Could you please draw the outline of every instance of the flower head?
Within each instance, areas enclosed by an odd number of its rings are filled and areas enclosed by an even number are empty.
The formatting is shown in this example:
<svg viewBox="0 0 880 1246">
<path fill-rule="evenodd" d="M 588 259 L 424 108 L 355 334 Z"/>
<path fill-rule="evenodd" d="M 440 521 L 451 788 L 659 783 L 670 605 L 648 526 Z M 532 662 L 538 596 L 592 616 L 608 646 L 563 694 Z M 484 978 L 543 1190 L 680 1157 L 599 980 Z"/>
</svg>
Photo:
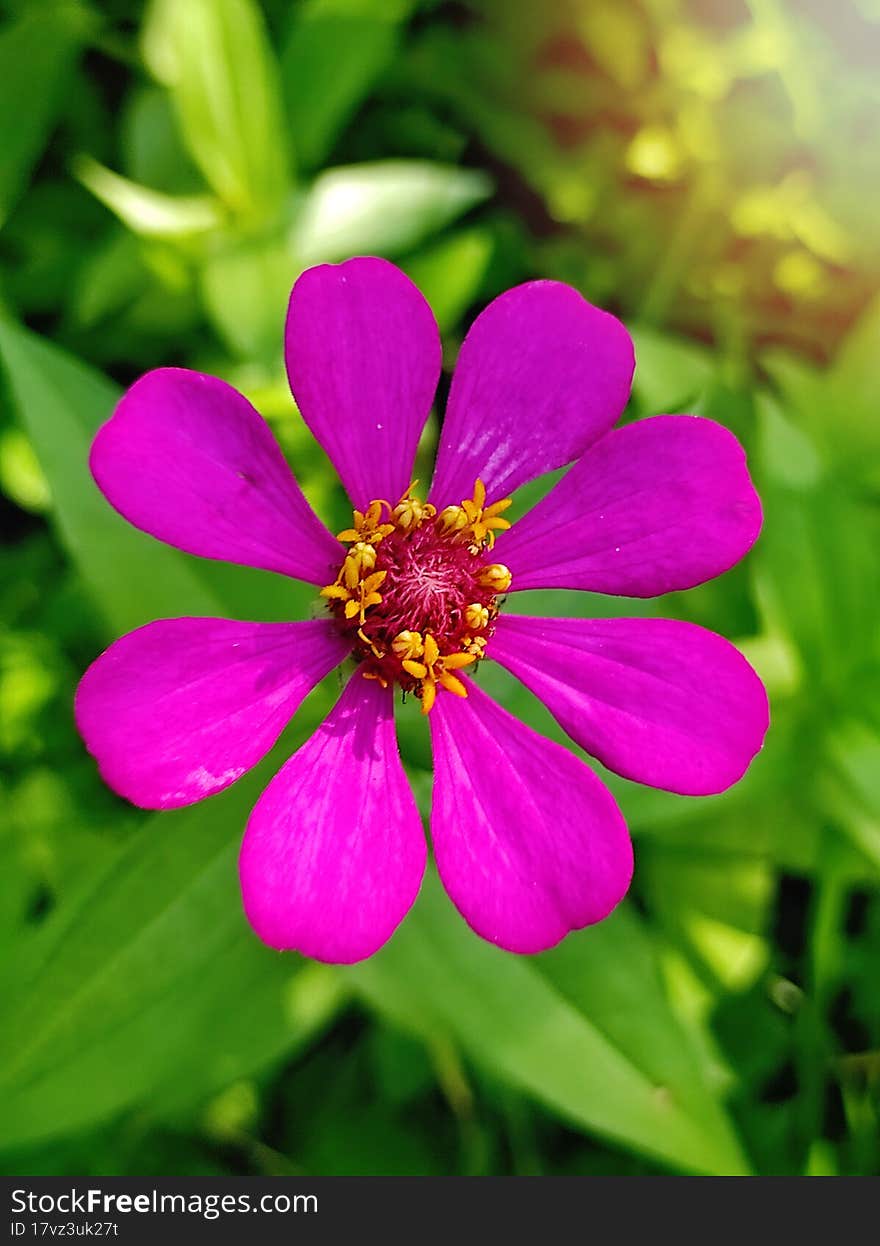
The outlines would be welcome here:
<svg viewBox="0 0 880 1246">
<path fill-rule="evenodd" d="M 416 898 L 427 859 L 424 835 L 397 751 L 393 715 L 395 688 L 417 700 L 430 725 L 436 763 L 431 829 L 438 872 L 455 904 L 478 934 L 514 952 L 536 952 L 611 912 L 629 886 L 633 853 L 624 821 L 609 790 L 579 756 L 524 726 L 480 689 L 474 677 L 483 660 L 497 660 L 539 696 L 576 744 L 625 777 L 692 796 L 720 791 L 739 779 L 762 743 L 769 716 L 764 688 L 743 657 L 724 638 L 672 619 L 532 619 L 509 610 L 521 589 L 562 588 L 643 597 L 692 587 L 732 567 L 757 538 L 762 516 L 740 446 L 728 431 L 707 419 L 662 415 L 612 430 L 628 399 L 633 367 L 632 343 L 622 325 L 563 284 L 538 281 L 500 295 L 475 321 L 460 351 L 427 498 L 411 479 L 415 453 L 440 374 L 440 340 L 430 309 L 409 279 L 385 260 L 357 259 L 306 271 L 294 287 L 285 331 L 290 384 L 304 419 L 336 467 L 353 505 L 352 524 L 334 538 L 312 512 L 263 419 L 241 395 L 219 380 L 177 368 L 152 371 L 129 390 L 94 442 L 91 470 L 109 501 L 136 526 L 189 553 L 261 567 L 314 584 L 324 608 L 320 618 L 280 625 L 186 618 L 155 622 L 116 641 L 88 670 L 77 693 L 76 721 L 108 784 L 139 806 L 162 809 L 194 802 L 228 786 L 265 755 L 312 686 L 348 657 L 354 669 L 328 718 L 270 782 L 249 819 L 239 862 L 245 912 L 268 944 L 331 961 L 361 960 L 387 941 Z M 568 473 L 513 526 L 506 517 L 512 492 L 530 479 L 575 461 Z"/>
<path fill-rule="evenodd" d="M 464 524 L 450 527 L 432 505 L 418 501 L 411 485 L 395 508 L 387 507 L 394 521 L 382 526 L 381 536 L 372 544 L 364 543 L 356 515 L 354 527 L 339 534 L 340 539 L 352 541 L 334 581 L 321 589 L 366 676 L 387 688 L 396 683 L 419 698 L 426 714 L 434 705 L 437 686 L 466 697 L 466 688 L 452 672 L 475 662 L 483 653 L 472 645 L 476 636 L 488 642 L 498 610 L 497 598 L 511 586 L 507 569 L 489 562 L 484 547 L 491 543 L 479 509 L 470 519 L 463 509 Z M 376 500 L 368 510 L 377 515 L 382 504 Z"/>
</svg>

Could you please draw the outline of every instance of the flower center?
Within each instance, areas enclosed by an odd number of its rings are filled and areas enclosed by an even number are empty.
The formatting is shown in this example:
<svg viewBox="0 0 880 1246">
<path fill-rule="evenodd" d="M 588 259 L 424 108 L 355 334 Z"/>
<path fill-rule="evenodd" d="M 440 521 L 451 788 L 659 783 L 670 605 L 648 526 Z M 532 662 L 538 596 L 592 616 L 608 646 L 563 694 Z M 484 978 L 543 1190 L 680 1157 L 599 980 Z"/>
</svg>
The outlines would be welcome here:
<svg viewBox="0 0 880 1246">
<path fill-rule="evenodd" d="M 510 589 L 510 570 L 489 558 L 497 530 L 511 526 L 501 515 L 511 503 L 507 498 L 486 506 L 485 486 L 477 479 L 472 497 L 439 512 L 413 495 L 414 483 L 395 506 L 384 500 L 372 501 L 365 511 L 354 511 L 353 525 L 337 535 L 349 547 L 334 583 L 320 590 L 341 629 L 351 640 L 354 657 L 362 666 L 364 677 L 377 680 L 385 687 L 396 684 L 421 699 L 423 714 L 431 710 L 439 687 L 464 698 L 468 689 L 455 672 L 482 659 L 498 612 L 498 597 Z"/>
</svg>

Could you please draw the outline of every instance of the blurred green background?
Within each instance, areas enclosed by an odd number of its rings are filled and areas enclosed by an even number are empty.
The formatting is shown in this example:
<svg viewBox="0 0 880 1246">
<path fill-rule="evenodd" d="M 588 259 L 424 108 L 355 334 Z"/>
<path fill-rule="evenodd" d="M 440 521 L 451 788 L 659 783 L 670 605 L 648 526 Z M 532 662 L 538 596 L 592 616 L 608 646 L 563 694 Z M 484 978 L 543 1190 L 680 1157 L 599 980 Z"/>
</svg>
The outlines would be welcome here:
<svg viewBox="0 0 880 1246">
<path fill-rule="evenodd" d="M 0 37 L 0 559 L 0 1168 L 15 1173 L 869 1173 L 880 1169 L 880 590 L 880 229 L 880 6 L 876 0 L 300 0 L 157 0 L 153 4 L 6 0 Z M 278 620 L 308 613 L 309 592 L 280 578 L 185 557 L 131 530 L 100 497 L 87 472 L 88 443 L 124 385 L 156 364 L 180 364 L 220 374 L 244 390 L 271 422 L 312 502 L 331 525 L 343 526 L 345 501 L 289 398 L 280 356 L 282 316 L 292 280 L 309 263 L 361 253 L 393 256 L 424 289 L 442 326 L 448 375 L 468 321 L 498 291 L 533 276 L 560 276 L 627 320 L 640 360 L 629 416 L 688 409 L 727 423 L 745 443 L 766 510 L 764 535 L 745 563 L 715 583 L 653 603 L 545 594 L 539 609 L 587 615 L 653 613 L 695 620 L 736 640 L 767 681 L 774 712 L 768 745 L 741 786 L 716 799 L 688 800 L 609 779 L 634 832 L 638 868 L 631 896 L 609 921 L 534 959 L 508 956 L 473 937 L 429 876 L 412 916 L 372 962 L 343 971 L 272 953 L 251 936 L 240 910 L 235 858 L 247 811 L 268 776 L 329 708 L 333 679 L 312 695 L 268 762 L 226 794 L 183 812 L 145 816 L 104 789 L 74 730 L 70 703 L 79 674 L 112 637 L 151 618 L 191 613 Z M 413 708 L 400 718 L 401 745 L 420 801 L 430 800 L 424 727 Z M 486 682 L 517 713 L 556 739 L 561 733 L 529 695 L 487 667 Z"/>
</svg>

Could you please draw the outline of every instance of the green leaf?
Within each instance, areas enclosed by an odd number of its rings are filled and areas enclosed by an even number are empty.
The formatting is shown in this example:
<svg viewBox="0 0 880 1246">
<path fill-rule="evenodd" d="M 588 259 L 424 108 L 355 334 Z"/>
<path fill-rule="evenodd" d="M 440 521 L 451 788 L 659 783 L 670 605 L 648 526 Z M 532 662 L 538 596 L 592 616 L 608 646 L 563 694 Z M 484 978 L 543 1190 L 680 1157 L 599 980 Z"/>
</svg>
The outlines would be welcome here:
<svg viewBox="0 0 880 1246">
<path fill-rule="evenodd" d="M 89 14 L 72 2 L 40 10 L 35 8 L 0 32 L 0 227 L 24 189 L 29 175 L 48 139 L 64 99 L 68 73 L 92 24 Z"/>
<path fill-rule="evenodd" d="M 230 209 L 244 217 L 271 218 L 277 213 L 289 184 L 289 167 L 279 75 L 259 6 L 251 0 L 154 0 L 143 34 L 144 57 L 155 77 L 171 90 L 184 141 L 207 182 Z"/>
<path fill-rule="evenodd" d="M 299 985 L 296 962 L 264 950 L 245 927 L 236 880 L 235 851 L 249 809 L 273 762 L 267 762 L 259 773 L 217 799 L 183 813 L 153 817 L 91 885 L 63 905 L 37 934 L 19 943 L 0 996 L 11 1012 L 0 1025 L 7 1047 L 2 1090 L 5 1145 L 23 1144 L 90 1124 L 144 1099 L 166 1111 L 207 1096 L 231 1081 L 261 1068 L 308 1035 L 334 1007 L 337 994 L 318 983 Z M 266 616 L 264 595 L 236 577 L 236 568 L 201 565 L 135 531 L 113 512 L 90 479 L 87 463 L 91 437 L 119 396 L 114 385 L 20 327 L 0 321 L 0 349 L 14 400 L 50 481 L 60 532 L 114 626 L 125 628 L 156 614 L 243 613 Z M 298 718 L 294 736 L 274 754 L 274 766 L 306 734 L 330 702 L 332 687 L 314 696 Z M 281 577 L 267 577 L 281 586 L 280 601 L 288 617 L 296 614 L 296 588 Z M 237 983 L 234 1002 L 229 997 L 229 981 Z"/>
<path fill-rule="evenodd" d="M 247 927 L 240 901 L 236 864 L 239 839 L 251 805 L 274 767 L 311 731 L 333 693 L 325 687 L 312 696 L 285 743 L 253 774 L 222 795 L 197 807 L 148 817 L 101 875 L 49 919 L 48 926 L 20 947 L 19 971 L 0 998 L 0 1085 L 4 1148 L 30 1144 L 96 1123 L 139 1102 L 149 1111 L 173 1112 L 201 1102 L 235 1080 L 257 1072 L 305 1041 L 332 1016 L 342 997 L 337 985 L 316 967 L 265 949 Z"/>
<path fill-rule="evenodd" d="M 768 863 L 757 858 L 751 845 L 743 857 L 717 849 L 713 838 L 702 850 L 691 847 L 682 849 L 659 841 L 641 844 L 640 862 L 642 883 L 651 909 L 676 945 L 684 946 L 705 975 L 729 990 L 746 990 L 767 966 L 770 950 L 764 934 L 768 920 L 774 880 Z"/>
<path fill-rule="evenodd" d="M 876 298 L 867 308 L 844 340 L 830 368 L 819 370 L 795 356 L 779 351 L 768 351 L 761 361 L 778 389 L 786 410 L 810 436 L 827 466 L 835 471 L 848 488 L 863 481 L 876 491 L 880 486 L 880 425 L 877 419 L 877 394 L 880 387 L 880 298 Z"/>
<path fill-rule="evenodd" d="M 433 311 L 442 333 L 450 332 L 456 327 L 467 309 L 476 298 L 492 257 L 494 243 L 488 230 L 473 228 L 459 231 L 429 247 L 424 248 L 404 265 L 408 274 L 425 296 Z"/>
<path fill-rule="evenodd" d="M 47 510 L 50 500 L 49 487 L 39 465 L 30 442 L 19 428 L 6 428 L 0 431 L 0 489 L 18 505 L 24 509 L 40 512 Z"/>
<path fill-rule="evenodd" d="M 119 315 L 150 287 L 152 272 L 148 266 L 147 251 L 142 241 L 122 227 L 110 233 L 82 263 L 70 299 L 69 309 L 72 320 L 78 327 L 90 327 L 113 315 Z"/>
<path fill-rule="evenodd" d="M 875 869 L 880 869 L 880 732 L 867 723 L 851 719 L 832 725 L 829 731 L 828 750 L 829 773 L 824 779 L 821 790 L 832 816 L 847 832 L 854 843 L 873 864 Z"/>
<path fill-rule="evenodd" d="M 12 399 L 49 483 L 60 537 L 77 563 L 89 589 L 115 631 L 125 631 L 154 617 L 221 614 L 254 619 L 292 618 L 306 614 L 313 590 L 282 577 L 189 558 L 134 529 L 110 507 L 95 485 L 88 468 L 89 449 L 96 430 L 111 413 L 120 391 L 102 376 L 25 329 L 0 318 L 0 355 L 7 374 Z"/>
<path fill-rule="evenodd" d="M 651 414 L 680 411 L 700 394 L 712 379 L 714 368 L 711 353 L 705 348 L 683 339 L 671 337 L 651 327 L 636 325 L 631 330 L 636 352 L 636 370 L 634 378 L 634 389 L 646 413 Z"/>
<path fill-rule="evenodd" d="M 572 937 L 570 948 L 535 959 L 511 956 L 478 939 L 462 922 L 431 872 L 416 907 L 390 943 L 373 959 L 345 972 L 357 990 L 397 1024 L 429 1041 L 452 1039 L 490 1073 L 527 1092 L 572 1123 L 680 1167 L 699 1172 L 736 1173 L 747 1171 L 747 1163 L 722 1111 L 699 1084 L 699 1067 L 691 1066 L 691 1088 L 683 1088 L 686 1039 L 678 1030 L 655 983 L 646 983 L 653 971 L 640 960 L 646 948 L 627 917 Z"/>
<path fill-rule="evenodd" d="M 394 160 L 335 168 L 319 176 L 304 199 L 291 236 L 291 244 L 302 266 L 339 260 L 354 254 L 377 254 L 392 256 L 404 253 L 487 197 L 492 185 L 482 172 L 419 161 Z"/>
<path fill-rule="evenodd" d="M 880 454 L 880 422 L 877 417 L 878 397 L 880 390 L 880 297 L 876 297 L 844 340 L 827 378 L 830 411 L 828 423 L 831 443 L 840 449 L 846 462 L 855 470 L 867 464 L 873 468 L 875 483 L 880 481 L 877 465 Z"/>
<path fill-rule="evenodd" d="M 111 413 L 120 391 L 98 374 L 26 330 L 0 320 L 0 352 L 7 374 L 13 399 L 52 490 L 55 517 L 61 538 L 79 565 L 88 586 L 115 628 L 125 630 L 157 615 L 216 614 L 219 603 L 203 585 L 184 556 L 176 554 L 136 530 L 112 510 L 95 485 L 88 468 L 89 446 L 98 427 Z"/>
<path fill-rule="evenodd" d="M 74 175 L 131 230 L 144 237 L 178 239 L 215 230 L 223 220 L 223 211 L 217 201 L 207 196 L 171 196 L 138 184 L 117 174 L 89 157 L 80 157 L 74 164 Z"/>
<path fill-rule="evenodd" d="M 269 234 L 256 237 L 219 239 L 201 267 L 200 282 L 202 300 L 214 327 L 231 352 L 242 359 L 275 362 L 278 354 L 290 291 L 298 274 L 298 268 L 282 237 Z"/>
<path fill-rule="evenodd" d="M 135 182 L 176 194 L 193 194 L 203 187 L 203 180 L 182 140 L 170 94 L 160 86 L 148 84 L 133 89 L 127 97 L 120 123 L 120 155 L 123 173 Z"/>
<path fill-rule="evenodd" d="M 763 473 L 775 486 L 795 490 L 809 490 L 819 487 L 824 473 L 822 461 L 813 441 L 806 431 L 790 420 L 772 399 L 766 398 L 759 402 L 759 421 Z"/>
<path fill-rule="evenodd" d="M 243 359 L 275 362 L 290 291 L 302 268 L 312 262 L 345 258 L 349 255 L 368 253 L 391 254 L 404 250 L 474 202 L 477 185 L 470 174 L 457 173 L 447 185 L 446 172 L 437 166 L 399 163 L 389 171 L 388 166 L 357 166 L 351 170 L 339 169 L 323 175 L 307 197 L 288 237 L 273 229 L 254 235 L 216 235 L 200 270 L 202 300 L 216 330 L 233 354 Z M 445 239 L 414 257 L 406 267 L 431 303 L 442 329 L 451 327 L 474 296 L 491 257 L 492 240 L 486 231 L 474 228 Z M 419 198 L 434 185 L 445 188 L 432 206 Z M 423 214 L 406 220 L 407 194 L 413 195 L 412 209 Z M 392 210 L 386 194 L 405 196 Z"/>
<path fill-rule="evenodd" d="M 671 1007 L 658 964 L 658 931 L 640 918 L 634 908 L 624 903 L 605 921 L 583 933 L 573 935 L 539 958 L 540 968 L 553 985 L 635 1065 L 666 1091 L 693 1116 L 735 1146 L 729 1121 L 719 1102 L 716 1083 L 719 1079 L 719 1069 L 701 1064 L 701 1048 L 696 1045 Z"/>
<path fill-rule="evenodd" d="M 768 628 L 780 632 L 798 651 L 815 695 L 822 689 L 834 695 L 864 659 L 877 651 L 876 613 L 865 586 L 876 581 L 880 526 L 875 510 L 850 496 L 836 481 L 818 477 L 815 459 L 800 437 L 795 441 L 791 428 L 775 416 L 772 402 L 759 403 L 758 483 L 764 509 L 764 526 L 752 560 L 758 597 Z"/>
<path fill-rule="evenodd" d="M 288 115 L 301 166 L 308 169 L 319 167 L 327 157 L 337 137 L 383 69 L 389 64 L 399 41 L 399 28 L 414 6 L 413 0 L 395 4 L 359 3 L 355 0 L 313 0 L 296 8 L 281 55 L 281 70 Z"/>
</svg>

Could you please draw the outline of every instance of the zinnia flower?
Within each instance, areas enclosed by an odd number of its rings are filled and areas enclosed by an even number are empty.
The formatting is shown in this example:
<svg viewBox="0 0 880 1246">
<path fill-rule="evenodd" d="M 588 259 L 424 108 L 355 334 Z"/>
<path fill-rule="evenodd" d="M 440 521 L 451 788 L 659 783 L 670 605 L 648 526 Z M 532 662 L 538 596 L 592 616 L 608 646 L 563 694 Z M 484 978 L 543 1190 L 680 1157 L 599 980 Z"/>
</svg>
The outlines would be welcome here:
<svg viewBox="0 0 880 1246">
<path fill-rule="evenodd" d="M 478 316 L 460 350 L 427 501 L 415 492 L 410 473 L 441 370 L 441 340 L 429 306 L 404 273 L 380 259 L 360 258 L 304 272 L 294 287 L 286 327 L 286 361 L 292 389 L 304 420 L 334 464 L 355 509 L 351 526 L 334 538 L 311 510 L 263 419 L 244 397 L 219 379 L 175 368 L 152 371 L 129 389 L 94 441 L 90 467 L 107 500 L 132 524 L 191 554 L 246 564 L 309 582 L 320 592 L 321 618 L 281 624 L 186 618 L 153 622 L 116 641 L 85 673 L 75 702 L 78 726 L 108 785 L 140 807 L 163 809 L 196 802 L 230 785 L 267 753 L 307 693 L 346 658 L 354 658 L 347 684 L 324 722 L 269 783 L 249 818 L 239 861 L 244 908 L 265 943 L 327 961 L 350 962 L 369 956 L 389 938 L 417 896 L 426 863 L 426 837 L 398 754 L 394 725 L 395 687 L 428 714 L 436 764 L 430 831 L 439 875 L 456 906 L 477 934 L 513 952 L 535 953 L 610 913 L 629 887 L 633 857 L 626 825 L 611 793 L 582 759 L 524 725 L 482 691 L 474 677 L 483 660 L 501 663 L 539 697 L 576 744 L 621 776 L 692 796 L 719 792 L 740 779 L 763 740 L 769 717 L 765 691 L 749 664 L 728 641 L 693 624 L 663 619 L 532 618 L 504 614 L 505 595 L 525 589 L 562 588 L 640 597 L 687 589 L 727 570 L 751 548 L 762 516 L 741 447 L 731 433 L 706 418 L 660 415 L 610 431 L 627 403 L 634 366 L 633 347 L 624 326 L 561 283 L 539 280 L 507 291 Z M 545 498 L 510 527 L 507 496 L 530 479 L 577 460 Z"/>
</svg>

